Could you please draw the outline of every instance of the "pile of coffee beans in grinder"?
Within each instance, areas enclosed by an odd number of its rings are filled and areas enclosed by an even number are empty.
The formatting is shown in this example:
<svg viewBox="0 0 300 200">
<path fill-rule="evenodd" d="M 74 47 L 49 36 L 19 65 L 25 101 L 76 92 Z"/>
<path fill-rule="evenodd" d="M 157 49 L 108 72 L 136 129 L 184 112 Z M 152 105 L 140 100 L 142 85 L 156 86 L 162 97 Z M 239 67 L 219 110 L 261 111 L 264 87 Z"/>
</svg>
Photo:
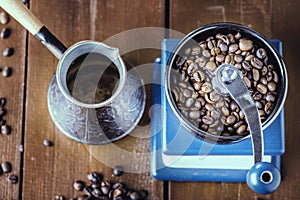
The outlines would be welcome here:
<svg viewBox="0 0 300 200">
<path fill-rule="evenodd" d="M 266 49 L 259 47 L 251 40 L 243 36 L 239 31 L 233 34 L 223 34 L 219 33 L 207 38 L 206 39 L 184 49 L 183 55 L 177 57 L 176 63 L 172 66 L 171 83 L 171 93 L 178 109 L 181 113 L 191 124 L 200 129 L 216 135 L 229 136 L 244 136 L 249 134 L 248 126 L 244 114 L 240 108 L 232 98 L 228 96 L 223 96 L 214 91 L 212 80 L 214 76 L 214 71 L 223 64 L 231 64 L 242 72 L 243 76 L 242 78 L 245 84 L 253 98 L 259 111 L 260 117 L 263 123 L 273 110 L 277 97 L 276 88 L 278 81 L 278 75 L 273 66 L 269 61 Z"/>
</svg>

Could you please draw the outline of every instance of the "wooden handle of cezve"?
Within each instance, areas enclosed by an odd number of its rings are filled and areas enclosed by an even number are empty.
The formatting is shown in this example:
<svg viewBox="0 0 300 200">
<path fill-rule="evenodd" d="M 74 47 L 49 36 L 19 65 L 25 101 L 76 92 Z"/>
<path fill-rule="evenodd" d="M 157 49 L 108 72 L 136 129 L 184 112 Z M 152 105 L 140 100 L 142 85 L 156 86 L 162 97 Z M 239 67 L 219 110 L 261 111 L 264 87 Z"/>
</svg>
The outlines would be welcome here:
<svg viewBox="0 0 300 200">
<path fill-rule="evenodd" d="M 0 0 L 0 7 L 1 7 L 9 14 L 14 18 L 26 29 L 33 35 L 43 43 L 57 58 L 61 58 L 62 55 L 66 49 L 66 47 L 52 34 L 36 16 L 19 0 Z"/>
<path fill-rule="evenodd" d="M 28 30 L 31 34 L 36 35 L 39 31 L 44 25 L 20 0 L 0 0 L 0 5 L 3 9 L 20 23 L 24 28 Z"/>
</svg>

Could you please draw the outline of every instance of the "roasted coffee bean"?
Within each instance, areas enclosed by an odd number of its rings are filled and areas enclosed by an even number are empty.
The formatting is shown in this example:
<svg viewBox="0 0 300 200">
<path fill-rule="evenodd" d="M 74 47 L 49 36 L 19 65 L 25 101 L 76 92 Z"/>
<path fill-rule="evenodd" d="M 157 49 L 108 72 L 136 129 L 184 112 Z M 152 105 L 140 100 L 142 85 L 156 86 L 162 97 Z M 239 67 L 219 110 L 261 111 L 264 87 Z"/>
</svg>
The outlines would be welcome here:
<svg viewBox="0 0 300 200">
<path fill-rule="evenodd" d="M 278 75 L 274 70 L 273 72 L 273 81 L 276 83 L 278 83 Z"/>
<path fill-rule="evenodd" d="M 230 43 L 234 43 L 235 42 L 235 38 L 234 38 L 233 34 L 229 34 L 227 35 L 230 42 Z"/>
<path fill-rule="evenodd" d="M 102 196 L 102 191 L 100 189 L 96 188 L 94 190 L 93 188 L 92 195 L 93 196 L 97 198 L 101 196 Z"/>
<path fill-rule="evenodd" d="M 7 24 L 9 21 L 9 17 L 7 13 L 3 11 L 1 12 L 0 13 L 0 23 L 3 24 Z"/>
<path fill-rule="evenodd" d="M 236 110 L 237 106 L 237 104 L 233 101 L 231 101 L 230 104 L 230 108 L 232 111 Z"/>
<path fill-rule="evenodd" d="M 205 78 L 206 77 L 204 73 L 201 71 L 199 70 L 193 73 L 193 77 L 196 82 L 202 82 Z"/>
<path fill-rule="evenodd" d="M 19 152 L 24 152 L 24 146 L 23 145 L 19 145 L 19 146 L 18 150 L 19 148 Z"/>
<path fill-rule="evenodd" d="M 272 112 L 274 104 L 271 102 L 267 102 L 265 106 L 264 110 L 266 114 L 270 114 Z"/>
<path fill-rule="evenodd" d="M 208 111 L 210 111 L 214 110 L 214 106 L 211 104 L 206 104 L 205 107 Z"/>
<path fill-rule="evenodd" d="M 263 61 L 262 63 L 258 58 L 252 58 L 254 59 L 250 59 L 252 60 L 250 61 L 252 66 L 258 69 L 262 69 L 263 65 Z"/>
<path fill-rule="evenodd" d="M 9 37 L 11 33 L 11 29 L 7 28 L 3 28 L 0 33 L 0 36 L 3 40 L 4 39 Z"/>
<path fill-rule="evenodd" d="M 243 61 L 243 57 L 240 55 L 235 55 L 234 58 L 235 62 L 240 63 Z"/>
<path fill-rule="evenodd" d="M 227 44 L 223 43 L 222 42 L 219 46 L 219 47 L 222 53 L 223 52 L 227 52 L 228 48 Z"/>
<path fill-rule="evenodd" d="M 227 123 L 231 125 L 235 123 L 236 121 L 236 117 L 233 115 L 229 115 L 226 120 Z"/>
<path fill-rule="evenodd" d="M 260 77 L 260 74 L 258 70 L 254 68 L 252 69 L 253 77 L 254 81 L 259 81 Z"/>
<path fill-rule="evenodd" d="M 186 100 L 185 106 L 188 108 L 192 106 L 194 102 L 194 99 L 192 98 L 190 98 Z"/>
<path fill-rule="evenodd" d="M 235 36 L 234 34 L 235 39 L 238 40 L 241 38 L 241 33 L 239 32 L 237 32 Z"/>
<path fill-rule="evenodd" d="M 210 116 L 207 115 L 202 118 L 202 122 L 205 124 L 210 125 L 214 122 L 214 119 Z"/>
<path fill-rule="evenodd" d="M 245 57 L 245 61 L 246 61 L 250 62 L 254 57 L 254 55 L 252 54 L 250 54 Z"/>
<path fill-rule="evenodd" d="M 50 147 L 54 145 L 54 143 L 52 141 L 45 139 L 44 138 L 43 143 L 44 145 L 48 147 Z"/>
<path fill-rule="evenodd" d="M 257 90 L 262 94 L 266 94 L 268 90 L 266 86 L 262 84 L 258 84 L 257 86 Z"/>
<path fill-rule="evenodd" d="M 243 77 L 243 80 L 246 86 L 246 87 L 250 88 L 251 86 L 251 82 L 247 77 Z"/>
<path fill-rule="evenodd" d="M 197 91 L 201 90 L 201 88 L 202 84 L 198 82 L 195 82 L 193 85 L 194 89 Z M 176 99 L 176 98 L 175 97 L 175 99 Z"/>
<path fill-rule="evenodd" d="M 207 62 L 206 66 L 205 66 L 208 70 L 213 71 L 216 69 L 216 64 L 215 63 L 210 61 L 211 62 Z"/>
<path fill-rule="evenodd" d="M 54 197 L 54 200 L 66 200 L 65 197 L 61 196 L 62 195 L 58 195 Z"/>
<path fill-rule="evenodd" d="M 225 59 L 225 55 L 224 54 L 220 54 L 216 56 L 216 61 L 219 62 L 224 62 Z"/>
<path fill-rule="evenodd" d="M 274 82 L 269 82 L 267 85 L 267 86 L 269 90 L 269 91 L 274 92 L 276 89 L 276 83 Z"/>
<path fill-rule="evenodd" d="M 269 101 L 274 102 L 275 100 L 275 96 L 271 94 L 267 94 L 265 99 L 267 100 L 265 101 Z"/>
<path fill-rule="evenodd" d="M 267 85 L 268 82 L 266 78 L 264 77 L 263 76 L 260 80 L 261 83 L 265 85 Z"/>
<path fill-rule="evenodd" d="M 179 56 L 176 62 L 177 67 L 181 67 L 185 62 L 186 61 L 183 57 Z"/>
<path fill-rule="evenodd" d="M 239 121 L 233 125 L 234 130 L 235 129 L 238 129 L 244 122 L 245 121 Z"/>
<path fill-rule="evenodd" d="M 255 103 L 257 108 L 260 109 L 264 108 L 263 107 L 262 103 L 260 101 L 256 101 Z"/>
<path fill-rule="evenodd" d="M 206 64 L 206 59 L 205 59 L 202 57 L 198 58 L 195 60 L 195 62 L 199 67 L 203 68 Z"/>
<path fill-rule="evenodd" d="M 208 93 L 212 91 L 212 87 L 211 83 L 207 82 L 206 82 L 202 85 L 201 89 L 203 92 Z"/>
<path fill-rule="evenodd" d="M 262 48 L 259 48 L 256 52 L 256 56 L 260 59 L 264 59 L 267 55 L 266 50 Z"/>
<path fill-rule="evenodd" d="M 262 99 L 263 95 L 261 93 L 257 92 L 256 91 L 253 95 L 253 99 L 257 101 Z"/>
<path fill-rule="evenodd" d="M 250 71 L 251 70 L 251 66 L 249 62 L 247 61 L 243 61 L 242 64 L 243 69 L 247 70 L 245 71 Z"/>
<path fill-rule="evenodd" d="M 124 171 L 124 167 L 122 165 L 118 165 L 114 167 L 113 171 L 113 175 L 118 176 L 119 176 L 123 175 Z"/>
<path fill-rule="evenodd" d="M 87 175 L 88 180 L 92 182 L 93 183 L 98 183 L 102 180 L 103 176 L 99 173 L 94 171 L 94 172 L 91 173 Z"/>
<path fill-rule="evenodd" d="M 221 113 L 219 111 L 213 110 L 211 112 L 211 116 L 215 119 L 219 119 L 221 117 Z"/>
<path fill-rule="evenodd" d="M 215 56 L 221 53 L 221 50 L 217 47 L 215 47 L 211 49 L 211 55 L 214 56 Z"/>
<path fill-rule="evenodd" d="M 226 106 L 222 107 L 222 109 L 221 109 L 223 114 L 226 116 L 227 116 L 231 113 L 230 112 L 228 108 L 229 107 L 224 107 Z"/>
<path fill-rule="evenodd" d="M 7 66 L 3 68 L 2 72 L 2 76 L 4 77 L 8 77 L 12 75 L 12 68 Z"/>
<path fill-rule="evenodd" d="M 189 117 L 192 119 L 199 119 L 201 115 L 200 111 L 196 110 L 194 110 L 189 113 Z"/>
<path fill-rule="evenodd" d="M 0 118 L 0 126 L 5 125 L 6 124 L 6 120 Z M 1 135 L 1 130 L 0 133 Z"/>
<path fill-rule="evenodd" d="M 187 98 L 191 97 L 192 93 L 192 91 L 188 89 L 184 89 L 183 91 L 183 95 Z"/>
<path fill-rule="evenodd" d="M 199 44 L 199 45 L 202 49 L 206 49 L 207 47 L 207 45 L 205 41 L 201 41 Z"/>
<path fill-rule="evenodd" d="M 270 71 L 269 71 L 266 76 L 266 78 L 268 82 L 272 81 L 273 77 L 273 73 Z"/>
<path fill-rule="evenodd" d="M 3 173 L 10 173 L 12 171 L 12 167 L 11 163 L 7 162 L 3 162 L 2 164 L 1 162 L 1 166 Z"/>
<path fill-rule="evenodd" d="M 241 125 L 238 129 L 237 127 L 236 133 L 239 135 L 243 134 L 245 131 L 247 127 L 246 125 Z"/>
<path fill-rule="evenodd" d="M 229 53 L 233 53 L 237 51 L 239 47 L 238 44 L 234 44 L 236 43 L 232 44 L 229 46 L 229 51 L 228 49 Z"/>
<path fill-rule="evenodd" d="M 12 48 L 5 48 L 2 53 L 4 55 L 2 56 L 8 57 L 13 55 L 14 53 L 14 49 Z"/>
<path fill-rule="evenodd" d="M 130 199 L 131 200 L 137 200 L 141 199 L 139 193 L 135 192 L 133 192 L 129 195 Z"/>
<path fill-rule="evenodd" d="M 101 186 L 101 190 L 104 195 L 108 195 L 110 191 L 110 187 L 106 186 L 103 186 L 102 188 Z"/>
<path fill-rule="evenodd" d="M 245 118 L 244 114 L 242 110 L 240 110 L 239 113 L 240 120 L 241 118 L 243 120 Z"/>
<path fill-rule="evenodd" d="M 268 70 L 266 66 L 263 66 L 261 70 L 260 69 L 261 75 L 261 76 L 265 76 L 268 72 Z"/>
<path fill-rule="evenodd" d="M 74 189 L 78 191 L 83 191 L 84 187 L 85 187 L 85 183 L 84 182 L 80 180 L 76 180 L 73 185 Z"/>
<path fill-rule="evenodd" d="M 210 58 L 211 56 L 210 52 L 207 50 L 203 50 L 202 53 L 203 56 L 207 58 Z"/>
<path fill-rule="evenodd" d="M 11 132 L 11 127 L 8 125 L 5 124 L 1 126 L 1 133 L 4 134 L 9 135 Z"/>
<path fill-rule="evenodd" d="M 247 39 L 241 39 L 239 42 L 239 48 L 243 51 L 250 51 L 253 47 L 253 42 L 251 40 Z"/>
<path fill-rule="evenodd" d="M 209 99 L 214 103 L 218 101 L 220 99 L 220 95 L 215 91 L 212 91 L 209 95 Z M 210 101 L 209 103 L 211 103 Z"/>
<path fill-rule="evenodd" d="M 1 99 L 0 97 L 0 107 L 4 107 L 6 103 L 6 98 L 2 97 Z"/>
<path fill-rule="evenodd" d="M 77 197 L 77 200 L 87 200 L 91 197 L 85 194 L 83 195 L 81 195 Z"/>
<path fill-rule="evenodd" d="M 0 108 L 0 118 L 1 118 L 5 115 L 7 114 L 7 110 L 5 108 L 1 107 Z"/>
</svg>

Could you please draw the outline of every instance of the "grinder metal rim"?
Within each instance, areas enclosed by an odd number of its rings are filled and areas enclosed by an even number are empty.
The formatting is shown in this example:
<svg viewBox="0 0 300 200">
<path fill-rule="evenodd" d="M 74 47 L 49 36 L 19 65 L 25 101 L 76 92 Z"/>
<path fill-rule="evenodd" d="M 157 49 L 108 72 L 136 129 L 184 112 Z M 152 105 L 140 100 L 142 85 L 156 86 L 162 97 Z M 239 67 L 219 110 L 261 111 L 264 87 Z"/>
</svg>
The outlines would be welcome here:
<svg viewBox="0 0 300 200">
<path fill-rule="evenodd" d="M 171 93 L 171 85 L 170 83 L 172 79 L 172 67 L 178 57 L 180 53 L 184 48 L 190 41 L 194 41 L 198 42 L 210 36 L 214 35 L 219 32 L 228 34 L 229 33 L 240 32 L 246 37 L 252 39 L 255 44 L 266 49 L 269 56 L 272 57 L 273 63 L 280 77 L 279 82 L 278 88 L 279 93 L 275 104 L 274 109 L 267 119 L 262 123 L 262 130 L 268 127 L 276 118 L 282 109 L 287 95 L 288 81 L 286 69 L 283 61 L 281 57 L 277 51 L 272 45 L 264 36 L 250 28 L 239 24 L 231 23 L 218 23 L 207 25 L 195 30 L 183 38 L 176 47 L 171 53 L 170 57 L 167 63 L 167 67 L 165 76 L 164 81 L 165 89 L 165 93 L 170 106 L 172 110 L 176 117 L 183 126 L 189 131 L 193 133 L 198 137 L 203 138 L 208 141 L 212 141 L 220 143 L 228 143 L 237 142 L 246 139 L 250 137 L 250 135 L 244 136 L 225 136 L 215 135 L 205 131 L 201 130 L 190 123 L 180 112 L 176 105 Z"/>
</svg>

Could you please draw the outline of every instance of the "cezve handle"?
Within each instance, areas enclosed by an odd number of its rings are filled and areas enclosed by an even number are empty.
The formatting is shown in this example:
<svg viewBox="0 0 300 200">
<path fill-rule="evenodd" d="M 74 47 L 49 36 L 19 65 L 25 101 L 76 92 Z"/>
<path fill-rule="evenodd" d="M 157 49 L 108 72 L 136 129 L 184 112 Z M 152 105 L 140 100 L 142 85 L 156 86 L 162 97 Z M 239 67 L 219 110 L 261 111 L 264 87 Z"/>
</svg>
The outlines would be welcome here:
<svg viewBox="0 0 300 200">
<path fill-rule="evenodd" d="M 58 58 L 60 58 L 65 50 L 66 50 L 66 47 L 52 34 L 36 16 L 19 0 L 0 0 L 0 7 L 1 7 L 9 14 L 14 18 L 26 29 L 33 35 L 37 38 Z"/>
</svg>

